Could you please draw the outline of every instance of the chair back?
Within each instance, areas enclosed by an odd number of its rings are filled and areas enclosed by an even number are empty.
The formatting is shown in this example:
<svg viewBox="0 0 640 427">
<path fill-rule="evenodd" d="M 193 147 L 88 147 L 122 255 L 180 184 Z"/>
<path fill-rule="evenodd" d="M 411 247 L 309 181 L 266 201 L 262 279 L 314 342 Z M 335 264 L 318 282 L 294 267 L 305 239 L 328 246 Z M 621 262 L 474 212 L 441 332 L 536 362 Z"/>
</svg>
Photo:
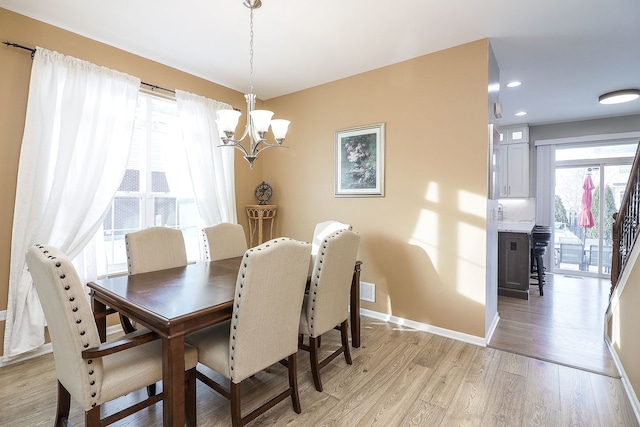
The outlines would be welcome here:
<svg viewBox="0 0 640 427">
<path fill-rule="evenodd" d="M 187 258 L 183 233 L 179 230 L 166 227 L 151 227 L 146 229 L 131 233 L 125 235 L 126 248 L 129 274 L 135 274 L 166 269 L 183 266 L 187 266 Z"/>
<path fill-rule="evenodd" d="M 606 272 L 611 267 L 612 251 L 612 246 L 603 246 L 602 251 L 601 258 L 602 256 L 601 263 L 603 268 Z M 599 262 L 599 245 L 589 245 L 589 266 L 597 266 Z"/>
<path fill-rule="evenodd" d="M 100 399 L 103 371 L 102 359 L 84 360 L 81 354 L 83 350 L 100 346 L 100 339 L 84 287 L 73 265 L 63 252 L 54 247 L 45 245 L 33 245 L 27 250 L 26 261 L 45 315 L 53 349 L 56 374 L 59 381 L 69 392 L 71 396 L 85 408 L 90 408 L 93 403 L 98 403 Z"/>
<path fill-rule="evenodd" d="M 320 246 L 325 238 L 326 237 L 339 230 L 353 230 L 351 225 L 334 220 L 328 220 L 317 224 L 316 223 L 312 239 L 312 244 L 310 264 L 308 273 L 311 275 L 314 263 Z"/>
<path fill-rule="evenodd" d="M 259 371 L 297 352 L 298 328 L 307 275 L 307 268 L 311 249 L 309 244 L 286 238 L 276 238 L 246 251 L 238 274 L 231 325 L 229 361 L 231 380 L 237 383 Z"/>
<path fill-rule="evenodd" d="M 312 241 L 312 254 L 317 254 L 320 246 L 325 238 L 326 237 L 339 230 L 353 230 L 351 225 L 334 220 L 329 220 L 327 221 L 321 222 L 315 225 Z"/>
<path fill-rule="evenodd" d="M 560 245 L 560 263 L 576 264 L 582 266 L 585 260 L 584 257 L 584 248 L 582 244 L 562 243 Z"/>
<path fill-rule="evenodd" d="M 324 239 L 319 249 L 314 265 L 306 307 L 306 315 L 311 337 L 317 337 L 344 321 L 348 316 L 348 307 L 350 299 L 350 291 L 354 267 L 357 257 L 360 235 L 350 230 L 338 230 Z"/>
<path fill-rule="evenodd" d="M 227 223 L 222 223 L 209 227 L 203 229 L 205 245 L 205 251 L 208 260 L 212 261 L 236 257 L 243 256 L 247 248 L 247 242 L 243 227 L 239 224 Z"/>
</svg>

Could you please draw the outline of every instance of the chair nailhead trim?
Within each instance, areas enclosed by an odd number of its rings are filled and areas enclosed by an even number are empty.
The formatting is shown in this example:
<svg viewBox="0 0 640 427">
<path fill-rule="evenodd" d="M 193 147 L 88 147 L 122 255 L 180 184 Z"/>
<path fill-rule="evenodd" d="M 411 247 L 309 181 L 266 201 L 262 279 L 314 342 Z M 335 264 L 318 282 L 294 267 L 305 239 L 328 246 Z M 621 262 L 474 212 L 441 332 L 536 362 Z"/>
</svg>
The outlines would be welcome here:
<svg viewBox="0 0 640 427">
<path fill-rule="evenodd" d="M 64 282 L 67 277 L 65 270 L 66 267 L 63 262 L 56 260 L 56 256 L 48 255 L 51 251 L 42 245 L 36 244 L 35 246 L 42 251 L 43 255 L 45 255 L 47 259 L 55 260 L 54 265 L 57 270 L 58 268 L 58 278 L 64 290 L 68 292 L 66 298 L 69 303 L 73 303 L 75 300 L 75 296 L 70 292 L 72 292 L 70 284 L 64 283 Z M 91 398 L 96 398 L 98 390 L 95 389 L 96 381 L 90 379 L 89 384 L 93 389 L 91 393 Z M 73 313 L 79 313 L 79 306 L 69 306 L 69 307 Z M 86 330 L 78 330 L 80 337 L 86 337 Z M 82 345 L 85 349 L 90 347 L 90 342 L 85 340 Z M 76 318 L 75 323 L 79 326 L 82 322 L 82 318 Z M 87 371 L 89 376 L 93 376 L 94 372 L 93 368 Z M 87 366 L 92 364 L 94 360 L 90 359 L 86 361 Z M 97 407 L 97 402 L 92 402 L 91 407 Z"/>
</svg>

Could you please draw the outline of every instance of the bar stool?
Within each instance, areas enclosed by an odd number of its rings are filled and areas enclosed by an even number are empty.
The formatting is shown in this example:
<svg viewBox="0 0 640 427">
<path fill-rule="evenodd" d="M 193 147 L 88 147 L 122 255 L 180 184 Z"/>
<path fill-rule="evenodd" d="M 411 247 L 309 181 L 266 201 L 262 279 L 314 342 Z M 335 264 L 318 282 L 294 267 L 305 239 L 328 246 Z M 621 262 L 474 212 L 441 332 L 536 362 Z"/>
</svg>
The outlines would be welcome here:
<svg viewBox="0 0 640 427">
<path fill-rule="evenodd" d="M 532 231 L 531 263 L 531 273 L 537 272 L 537 277 L 531 276 L 538 280 L 540 296 L 543 296 L 544 276 L 544 265 L 543 258 L 546 252 L 546 248 L 549 244 L 551 239 L 552 233 L 551 227 L 536 225 Z"/>
</svg>

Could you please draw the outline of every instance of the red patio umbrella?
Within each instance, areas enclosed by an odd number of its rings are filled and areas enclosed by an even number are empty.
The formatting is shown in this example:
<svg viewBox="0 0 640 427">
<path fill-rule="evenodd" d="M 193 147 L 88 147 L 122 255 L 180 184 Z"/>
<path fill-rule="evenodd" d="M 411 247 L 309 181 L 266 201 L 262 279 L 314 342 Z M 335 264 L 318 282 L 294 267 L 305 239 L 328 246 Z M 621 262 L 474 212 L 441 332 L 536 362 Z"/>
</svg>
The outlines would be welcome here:
<svg viewBox="0 0 640 427">
<path fill-rule="evenodd" d="M 592 228 L 594 225 L 594 221 L 593 216 L 591 211 L 592 203 L 592 190 L 595 188 L 591 178 L 590 174 L 586 175 L 583 187 L 584 190 L 582 198 L 581 211 L 579 216 L 578 225 L 583 228 Z"/>
</svg>

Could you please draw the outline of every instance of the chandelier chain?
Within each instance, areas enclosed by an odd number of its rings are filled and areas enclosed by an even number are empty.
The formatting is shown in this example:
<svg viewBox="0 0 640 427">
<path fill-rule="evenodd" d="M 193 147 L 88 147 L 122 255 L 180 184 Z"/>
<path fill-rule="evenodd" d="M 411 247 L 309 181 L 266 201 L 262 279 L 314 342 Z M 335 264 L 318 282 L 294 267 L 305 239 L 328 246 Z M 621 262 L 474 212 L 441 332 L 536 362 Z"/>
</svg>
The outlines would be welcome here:
<svg viewBox="0 0 640 427">
<path fill-rule="evenodd" d="M 253 47 L 254 37 L 254 27 L 253 23 L 254 9 L 262 6 L 261 0 L 243 0 L 243 6 L 250 8 L 250 20 L 249 63 L 250 67 L 249 90 L 244 96 L 247 104 L 247 119 L 243 134 L 239 139 L 235 139 L 235 133 L 241 111 L 231 110 L 219 110 L 216 114 L 216 123 L 220 132 L 221 146 L 228 146 L 236 148 L 242 152 L 251 169 L 253 169 L 254 162 L 262 151 L 275 147 L 287 147 L 283 145 L 290 121 L 282 119 L 272 119 L 273 111 L 255 109 L 256 96 L 253 92 L 253 67 L 254 51 Z M 266 139 L 270 127 L 276 142 L 271 143 Z M 243 145 L 242 141 L 249 137 L 247 146 Z"/>
<path fill-rule="evenodd" d="M 250 8 L 250 47 L 249 51 L 250 55 L 250 72 L 249 89 L 249 93 L 253 93 L 253 53 L 254 55 L 253 48 L 253 40 L 254 36 L 253 25 L 253 8 Z"/>
</svg>

